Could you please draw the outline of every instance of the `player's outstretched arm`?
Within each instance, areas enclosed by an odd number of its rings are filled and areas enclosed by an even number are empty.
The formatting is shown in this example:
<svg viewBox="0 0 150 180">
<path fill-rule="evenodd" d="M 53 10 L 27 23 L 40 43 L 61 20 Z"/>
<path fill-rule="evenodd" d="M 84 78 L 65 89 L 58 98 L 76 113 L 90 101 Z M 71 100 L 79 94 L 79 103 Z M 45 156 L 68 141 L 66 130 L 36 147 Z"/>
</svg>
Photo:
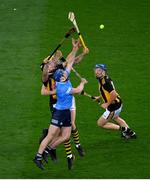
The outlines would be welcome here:
<svg viewBox="0 0 150 180">
<path fill-rule="evenodd" d="M 44 66 L 42 74 L 42 82 L 46 82 L 48 79 L 48 65 L 47 64 L 45 65 Z"/>
<path fill-rule="evenodd" d="M 67 63 L 67 66 L 66 67 L 68 71 L 71 71 L 73 64 L 75 60 L 75 56 L 80 46 L 80 40 L 78 39 L 79 40 L 72 39 L 72 42 L 73 48 L 71 52 L 67 57 L 66 59 Z"/>
<path fill-rule="evenodd" d="M 78 64 L 85 56 L 86 55 L 89 53 L 89 49 L 86 47 L 87 48 L 83 48 L 83 52 L 76 57 L 75 56 L 75 60 L 74 64 Z"/>
<path fill-rule="evenodd" d="M 79 86 L 75 87 L 77 88 L 73 88 L 72 87 L 71 94 L 78 94 L 82 92 L 84 88 L 84 85 L 88 83 L 88 81 L 86 79 L 82 78 L 80 83 Z"/>
</svg>

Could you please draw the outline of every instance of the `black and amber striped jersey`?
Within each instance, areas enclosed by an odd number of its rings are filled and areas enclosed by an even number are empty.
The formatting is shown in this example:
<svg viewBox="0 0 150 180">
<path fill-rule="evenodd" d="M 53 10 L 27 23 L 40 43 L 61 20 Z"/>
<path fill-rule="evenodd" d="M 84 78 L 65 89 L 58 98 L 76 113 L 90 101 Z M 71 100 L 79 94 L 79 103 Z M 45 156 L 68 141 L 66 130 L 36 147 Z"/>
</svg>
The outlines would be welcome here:
<svg viewBox="0 0 150 180">
<path fill-rule="evenodd" d="M 64 69 L 63 64 L 59 64 L 59 66 L 58 64 L 54 72 L 50 73 L 47 81 L 42 83 L 44 84 L 44 86 L 49 90 L 51 91 L 55 89 L 56 87 L 56 83 L 54 79 L 53 78 L 53 73 L 58 69 Z M 53 105 L 56 104 L 57 100 L 57 96 L 55 95 L 50 95 L 49 104 L 50 110 L 53 110 Z"/>
<path fill-rule="evenodd" d="M 99 89 L 102 97 L 104 101 L 104 102 L 108 102 L 110 98 L 110 94 L 114 89 L 115 91 L 115 88 L 113 82 L 110 77 L 109 78 L 106 74 L 103 78 L 100 78 L 98 79 L 99 83 Z M 122 101 L 118 93 L 117 96 L 115 100 L 109 105 L 107 109 L 110 111 L 112 111 L 116 110 L 121 107 Z"/>
<path fill-rule="evenodd" d="M 49 78 L 47 82 L 43 82 L 44 86 L 49 90 L 51 91 L 55 89 L 56 85 L 56 82 L 53 80 L 55 79 Z M 57 99 L 56 95 L 50 95 L 50 99 L 49 102 L 51 108 L 53 104 L 56 104 Z"/>
</svg>

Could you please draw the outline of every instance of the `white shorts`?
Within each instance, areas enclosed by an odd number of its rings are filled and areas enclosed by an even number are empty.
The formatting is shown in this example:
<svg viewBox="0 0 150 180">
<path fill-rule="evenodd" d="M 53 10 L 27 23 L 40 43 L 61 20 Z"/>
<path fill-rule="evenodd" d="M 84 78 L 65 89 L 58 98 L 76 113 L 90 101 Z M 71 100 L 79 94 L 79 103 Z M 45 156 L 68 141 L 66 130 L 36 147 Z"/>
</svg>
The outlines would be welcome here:
<svg viewBox="0 0 150 180">
<path fill-rule="evenodd" d="M 118 109 L 114 111 L 109 111 L 107 108 L 106 110 L 102 115 L 103 118 L 107 120 L 112 119 L 113 119 L 118 116 L 119 116 L 119 113 L 120 115 L 122 108 L 122 104 L 121 107 Z"/>
<path fill-rule="evenodd" d="M 70 109 L 70 111 L 75 110 L 76 110 L 76 106 L 75 99 L 73 96 L 72 105 Z"/>
</svg>

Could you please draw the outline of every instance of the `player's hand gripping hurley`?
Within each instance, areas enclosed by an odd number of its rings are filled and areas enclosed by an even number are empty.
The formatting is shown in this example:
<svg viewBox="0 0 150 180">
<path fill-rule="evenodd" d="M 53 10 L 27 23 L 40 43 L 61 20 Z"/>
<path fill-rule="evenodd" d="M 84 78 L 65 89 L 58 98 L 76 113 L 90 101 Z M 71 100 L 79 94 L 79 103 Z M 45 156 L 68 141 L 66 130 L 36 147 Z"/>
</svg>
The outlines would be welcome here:
<svg viewBox="0 0 150 180">
<path fill-rule="evenodd" d="M 65 35 L 63 38 L 59 43 L 55 49 L 54 49 L 52 53 L 51 52 L 49 56 L 46 60 L 46 63 L 50 62 L 52 57 L 56 52 L 62 45 L 65 41 L 67 39 L 75 32 L 76 32 L 76 29 L 73 27 L 70 29 L 69 30 Z M 42 71 L 43 71 L 43 68 L 45 63 L 42 63 L 40 66 Z"/>
</svg>

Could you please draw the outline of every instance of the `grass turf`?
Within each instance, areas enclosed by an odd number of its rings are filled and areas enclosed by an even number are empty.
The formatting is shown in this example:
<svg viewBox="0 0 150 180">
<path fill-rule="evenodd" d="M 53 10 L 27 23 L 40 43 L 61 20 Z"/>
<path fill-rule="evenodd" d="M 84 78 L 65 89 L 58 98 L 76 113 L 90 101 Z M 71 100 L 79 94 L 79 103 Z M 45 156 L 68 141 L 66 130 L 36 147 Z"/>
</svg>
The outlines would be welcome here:
<svg viewBox="0 0 150 180">
<path fill-rule="evenodd" d="M 1 100 L 0 140 L 1 144 L 0 158 L 1 162 L 0 169 L 0 178 L 106 178 L 150 178 L 150 173 L 149 168 L 150 164 L 149 159 L 149 129 L 150 125 L 149 118 L 149 109 L 150 105 L 149 96 L 150 89 L 149 84 L 149 60 L 150 56 L 149 49 L 149 37 L 150 27 L 149 22 L 150 2 L 147 0 L 128 0 L 124 1 L 114 0 L 73 1 L 65 0 L 58 1 L 38 0 L 23 1 L 17 0 L 0 0 L 0 21 L 1 27 L 0 34 L 1 38 L 0 43 L 0 54 L 1 64 L 0 68 Z M 42 128 L 47 127 L 49 122 L 48 98 L 40 96 L 41 78 L 39 67 L 42 59 L 52 51 L 71 25 L 67 19 L 67 15 L 70 10 L 75 12 L 79 26 L 84 37 L 86 43 L 90 50 L 90 54 L 75 68 L 90 81 L 85 90 L 94 95 L 98 94 L 97 84 L 93 74 L 93 66 L 97 63 L 106 63 L 108 67 L 108 71 L 123 99 L 124 103 L 124 107 L 121 115 L 126 119 L 130 126 L 134 128 L 138 135 L 138 140 L 128 141 L 121 140 L 118 132 L 102 130 L 96 126 L 96 121 L 103 111 L 96 104 L 85 97 L 76 96 L 77 106 L 77 125 L 79 130 L 81 142 L 86 150 L 86 158 L 80 159 L 76 153 L 76 158 L 74 170 L 68 172 L 64 150 L 62 144 L 58 149 L 58 155 L 60 159 L 59 164 L 54 164 L 50 161 L 45 171 L 41 171 L 33 164 L 32 160 L 38 148 L 38 138 Z M 65 55 L 70 51 L 71 43 L 70 40 L 62 46 L 62 50 Z M 78 80 L 73 74 L 71 78 L 74 85 L 76 85 Z M 105 25 L 104 30 L 99 30 L 100 23 Z M 12 10 L 16 7 L 16 11 Z"/>
</svg>

